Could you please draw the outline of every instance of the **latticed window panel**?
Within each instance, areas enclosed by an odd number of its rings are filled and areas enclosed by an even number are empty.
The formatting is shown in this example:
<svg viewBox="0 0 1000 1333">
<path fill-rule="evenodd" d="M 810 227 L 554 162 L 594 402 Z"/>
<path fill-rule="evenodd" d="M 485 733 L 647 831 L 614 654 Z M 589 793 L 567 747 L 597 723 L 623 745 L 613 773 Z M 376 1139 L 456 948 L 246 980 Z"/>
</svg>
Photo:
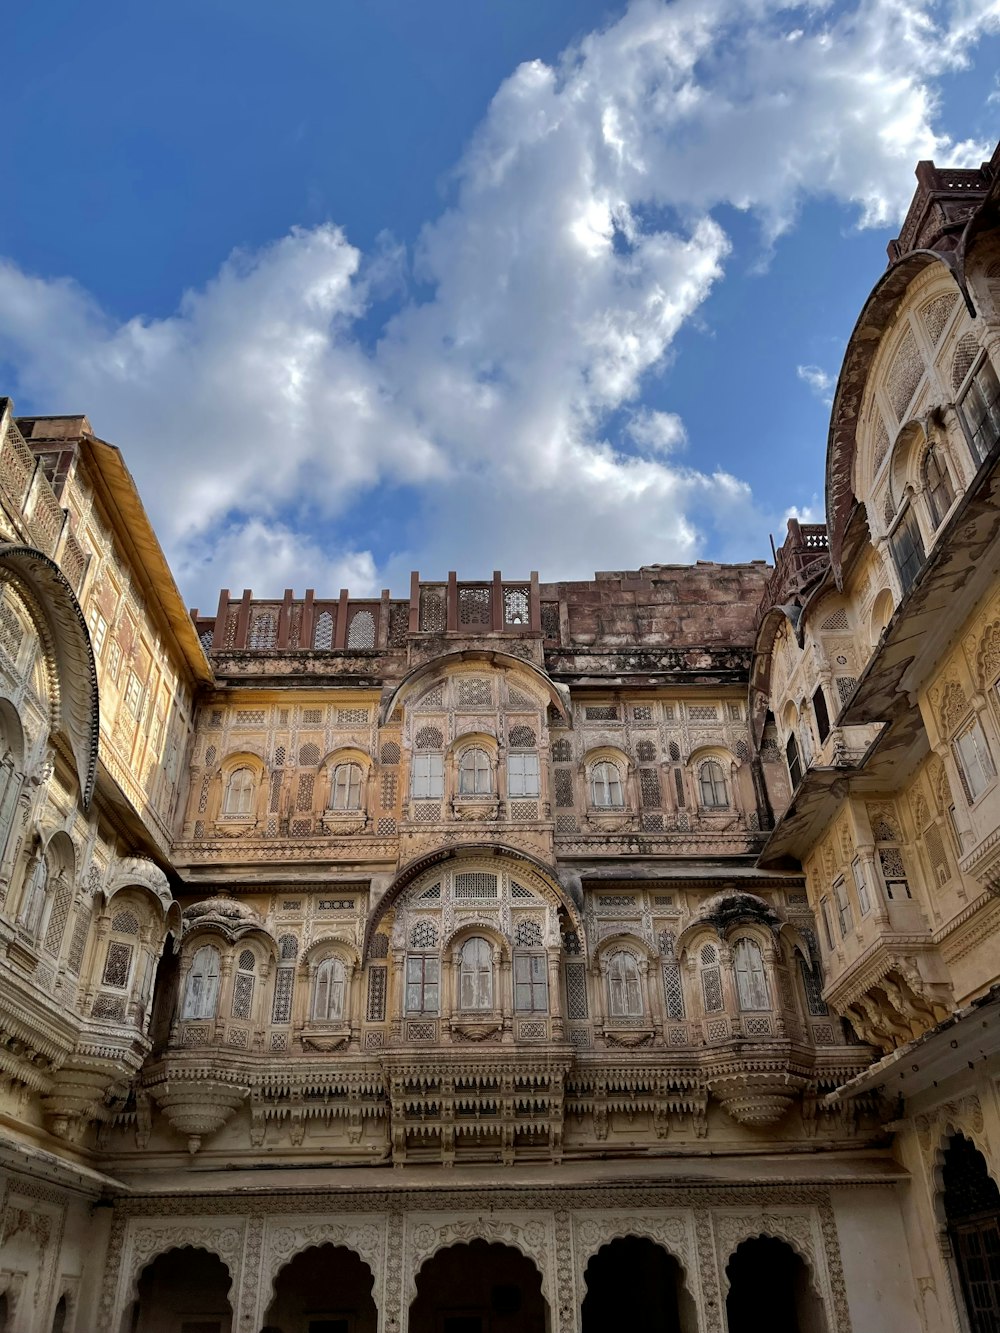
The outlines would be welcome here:
<svg viewBox="0 0 1000 1333">
<path fill-rule="evenodd" d="M 901 849 L 897 847 L 880 847 L 877 852 L 888 895 L 892 899 L 911 897 L 906 870 Z"/>
<path fill-rule="evenodd" d="M 491 682 L 487 677 L 462 677 L 457 683 L 457 699 L 460 707 L 492 707 L 493 698 Z"/>
<path fill-rule="evenodd" d="M 349 623 L 347 645 L 348 649 L 370 649 L 375 647 L 376 628 L 374 614 L 366 609 L 356 612 Z"/>
<path fill-rule="evenodd" d="M 275 645 L 277 630 L 277 621 L 274 615 L 268 612 L 259 612 L 254 615 L 251 620 L 247 643 L 250 650 L 258 650 L 269 649 Z"/>
<path fill-rule="evenodd" d="M 239 971 L 236 977 L 232 1010 L 232 1017 L 240 1019 L 249 1019 L 251 1012 L 254 987 L 254 976 Z"/>
<path fill-rule="evenodd" d="M 130 972 L 133 949 L 130 945 L 117 941 L 110 941 L 108 948 L 101 984 L 122 989 L 127 986 Z"/>
<path fill-rule="evenodd" d="M 303 708 L 301 714 L 301 720 L 303 725 L 312 726 L 322 725 L 324 718 L 324 710 L 321 708 Z"/>
<path fill-rule="evenodd" d="M 397 823 L 395 819 L 391 817 L 383 816 L 377 820 L 376 829 L 378 836 L 382 837 L 386 837 L 395 835 L 397 831 Z"/>
<path fill-rule="evenodd" d="M 298 942 L 297 937 L 293 934 L 284 934 L 279 937 L 278 943 L 279 951 L 279 959 L 283 961 L 290 960 L 294 961 L 297 957 L 298 951 Z"/>
<path fill-rule="evenodd" d="M 64 884 L 60 884 L 54 894 L 53 903 L 45 935 L 44 947 L 47 952 L 53 955 L 58 955 L 62 942 L 71 903 L 71 893 L 69 887 Z"/>
<path fill-rule="evenodd" d="M 313 742 L 307 742 L 300 747 L 299 754 L 299 764 L 306 767 L 312 767 L 318 765 L 320 757 L 320 751 L 318 745 Z"/>
<path fill-rule="evenodd" d="M 315 649 L 322 651 L 330 650 L 333 644 L 334 632 L 334 622 L 333 615 L 328 611 L 324 611 L 317 617 L 314 628 L 313 645 Z"/>
<path fill-rule="evenodd" d="M 419 729 L 416 733 L 415 744 L 417 750 L 440 750 L 443 746 L 443 735 L 439 727 L 427 726 Z"/>
<path fill-rule="evenodd" d="M 396 648 L 405 647 L 409 629 L 409 603 L 399 603 L 391 605 L 389 615 L 389 626 L 388 643 L 390 648 Z"/>
<path fill-rule="evenodd" d="M 512 685 L 508 685 L 507 695 L 509 704 L 513 708 L 534 710 L 539 707 L 538 701 L 530 695 L 518 689 Z"/>
<path fill-rule="evenodd" d="M 683 808 L 685 805 L 685 792 L 684 788 L 683 775 L 680 769 L 675 769 L 674 773 L 675 795 L 678 808 Z"/>
<path fill-rule="evenodd" d="M 562 834 L 569 834 L 578 832 L 578 822 L 576 816 L 561 814 L 556 816 L 556 832 Z"/>
<path fill-rule="evenodd" d="M 553 762 L 567 762 L 571 760 L 572 756 L 572 750 L 570 741 L 565 738 L 560 738 L 552 742 L 551 750 Z"/>
<path fill-rule="evenodd" d="M 498 894 L 497 875 L 484 872 L 462 872 L 454 875 L 454 893 L 457 898 L 486 899 L 496 898 Z"/>
<path fill-rule="evenodd" d="M 365 708 L 338 708 L 337 713 L 337 724 L 343 726 L 349 726 L 366 725 L 370 719 L 369 710 Z"/>
<path fill-rule="evenodd" d="M 928 857 L 937 883 L 942 886 L 950 880 L 951 873 L 944 847 L 944 843 L 937 825 L 931 824 L 924 832 L 924 842 L 927 849 Z"/>
<path fill-rule="evenodd" d="M 808 1012 L 812 1016 L 826 1016 L 828 1010 L 822 996 L 823 982 L 817 958 L 813 952 L 812 967 L 808 966 L 800 954 L 798 958 Z"/>
<path fill-rule="evenodd" d="M 369 968 L 366 1014 L 367 1022 L 378 1023 L 385 1021 L 386 1009 L 386 981 L 387 969 L 383 966 L 373 966 Z"/>
<path fill-rule="evenodd" d="M 383 773 L 381 777 L 381 803 L 384 808 L 391 809 L 395 807 L 397 795 L 397 777 L 395 773 Z"/>
<path fill-rule="evenodd" d="M 701 974 L 704 1006 L 706 1013 L 716 1012 L 724 1008 L 720 969 L 717 964 L 710 966 L 703 966 Z"/>
<path fill-rule="evenodd" d="M 740 740 L 736 742 L 735 753 L 738 761 L 745 764 L 750 758 L 750 750 L 746 741 Z"/>
<path fill-rule="evenodd" d="M 901 341 L 890 366 L 886 381 L 886 391 L 898 422 L 905 420 L 905 412 L 923 375 L 924 366 L 917 343 L 912 331 L 908 329 Z"/>
<path fill-rule="evenodd" d="M 442 633 L 446 627 L 446 605 L 444 589 L 422 588 L 420 593 L 419 616 L 420 630 L 424 632 Z"/>
<path fill-rule="evenodd" d="M 701 705 L 691 704 L 686 706 L 686 714 L 689 720 L 695 722 L 714 722 L 718 721 L 718 708 L 714 705 Z"/>
<path fill-rule="evenodd" d="M 387 766 L 394 766 L 399 764 L 401 755 L 399 744 L 393 741 L 387 741 L 381 746 L 380 753 L 380 763 Z"/>
<path fill-rule="evenodd" d="M 655 768 L 642 768 L 639 770 L 641 799 L 643 808 L 659 808 L 662 802 L 659 774 Z"/>
<path fill-rule="evenodd" d="M 975 336 L 971 333 L 966 333 L 960 340 L 957 346 L 953 357 L 951 375 L 952 389 L 956 391 L 960 388 L 978 356 L 979 352 L 979 344 Z"/>
<path fill-rule="evenodd" d="M 560 622 L 559 607 L 557 603 L 542 603 L 541 608 L 541 623 L 543 635 L 546 640 L 558 641 L 560 636 Z"/>
<path fill-rule="evenodd" d="M 134 935 L 139 935 L 139 921 L 133 912 L 127 909 L 123 909 L 115 914 L 112 919 L 111 928 L 115 933 Z"/>
<path fill-rule="evenodd" d="M 632 717 L 635 722 L 651 722 L 653 719 L 653 708 L 649 705 L 641 705 L 632 707 Z"/>
<path fill-rule="evenodd" d="M 296 808 L 297 812 L 305 812 L 311 810 L 313 801 L 315 777 L 311 774 L 300 774 L 298 782 Z"/>
<path fill-rule="evenodd" d="M 537 743 L 536 733 L 531 727 L 524 725 L 515 725 L 510 730 L 510 744 L 512 748 L 533 750 Z"/>
<path fill-rule="evenodd" d="M 619 711 L 617 705 L 591 705 L 585 707 L 584 713 L 586 721 L 619 721 Z"/>
<path fill-rule="evenodd" d="M 240 952 L 238 960 L 238 968 L 242 971 L 254 972 L 256 965 L 256 958 L 252 950 L 245 949 Z"/>
<path fill-rule="evenodd" d="M 572 1021 L 585 1020 L 589 1017 L 586 976 L 586 965 L 582 962 L 566 962 L 565 967 L 567 1002 L 567 1018 Z"/>
<path fill-rule="evenodd" d="M 944 294 L 934 298 L 921 308 L 920 315 L 929 337 L 932 343 L 937 344 L 959 297 L 949 294 Z"/>
<path fill-rule="evenodd" d="M 542 944 L 542 927 L 538 922 L 531 920 L 524 920 L 517 923 L 515 930 L 515 945 L 519 948 L 540 948 Z"/>
<path fill-rule="evenodd" d="M 675 763 L 680 761 L 681 756 L 680 747 L 676 741 L 670 741 L 668 744 L 668 752 L 670 760 Z"/>
<path fill-rule="evenodd" d="M 513 900 L 535 900 L 535 895 L 522 885 L 516 882 L 512 882 L 510 888 L 510 895 Z"/>
<path fill-rule="evenodd" d="M 247 1049 L 249 1045 L 249 1033 L 247 1029 L 239 1028 L 230 1028 L 228 1032 L 226 1040 L 228 1045 L 235 1048 L 243 1049 Z"/>
<path fill-rule="evenodd" d="M 282 784 L 282 777 L 280 773 L 276 772 L 271 775 L 268 804 L 268 809 L 270 813 L 277 813 L 280 807 L 280 799 Z"/>
<path fill-rule="evenodd" d="M 388 954 L 389 939 L 388 935 L 383 932 L 377 932 L 373 938 L 371 949 L 371 956 L 374 958 L 386 958 Z"/>
<path fill-rule="evenodd" d="M 67 967 L 73 974 L 78 974 L 82 963 L 83 955 L 89 930 L 91 915 L 89 910 L 85 909 L 78 916 L 75 924 L 67 957 Z"/>
<path fill-rule="evenodd" d="M 503 593 L 504 613 L 504 622 L 508 625 L 526 625 L 529 620 L 529 590 L 527 586 L 505 588 Z"/>
<path fill-rule="evenodd" d="M 417 949 L 428 949 L 436 947 L 438 942 L 438 933 L 436 925 L 430 921 L 421 921 L 414 926 L 410 935 L 410 946 Z"/>
<path fill-rule="evenodd" d="M 283 1024 L 291 1022 L 294 985 L 294 967 L 280 967 L 276 970 L 275 979 L 275 985 L 272 1010 L 272 1023 Z"/>
<path fill-rule="evenodd" d="M 458 592 L 458 615 L 460 625 L 487 625 L 491 624 L 492 604 L 491 589 L 487 586 L 462 586 Z"/>
<path fill-rule="evenodd" d="M 100 1019 L 123 1021 L 125 1017 L 125 1009 L 126 1001 L 124 996 L 104 993 L 99 992 L 94 1000 L 92 1008 L 93 1017 Z"/>
<path fill-rule="evenodd" d="M 511 820 L 517 822 L 531 822 L 538 819 L 538 805 L 536 801 L 522 800 L 515 800 L 510 803 L 509 811 Z"/>
<path fill-rule="evenodd" d="M 636 756 L 640 763 L 651 763 L 655 761 L 656 755 L 656 748 L 655 743 L 649 740 L 639 740 L 636 746 Z"/>
<path fill-rule="evenodd" d="M 834 681 L 839 700 L 842 706 L 847 703 L 855 691 L 857 684 L 857 678 L 850 676 L 837 676 Z"/>
<path fill-rule="evenodd" d="M 236 709 L 234 722 L 236 727 L 243 728 L 261 727 L 265 725 L 267 712 L 263 709 Z"/>
</svg>

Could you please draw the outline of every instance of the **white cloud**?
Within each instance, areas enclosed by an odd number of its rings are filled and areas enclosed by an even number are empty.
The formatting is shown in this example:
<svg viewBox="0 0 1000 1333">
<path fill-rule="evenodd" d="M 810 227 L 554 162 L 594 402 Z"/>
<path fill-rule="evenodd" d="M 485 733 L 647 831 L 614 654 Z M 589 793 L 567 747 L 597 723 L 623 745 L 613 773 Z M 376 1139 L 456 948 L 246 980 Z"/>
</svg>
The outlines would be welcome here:
<svg viewBox="0 0 1000 1333">
<path fill-rule="evenodd" d="M 798 378 L 807 384 L 816 397 L 827 406 L 832 406 L 833 392 L 836 381 L 835 376 L 814 365 L 800 365 L 795 368 Z"/>
<path fill-rule="evenodd" d="M 391 239 L 366 260 L 335 225 L 297 230 L 254 254 L 235 253 L 206 288 L 186 293 L 172 318 L 115 321 L 71 281 L 33 278 L 10 263 L 0 266 L 0 351 L 16 369 L 19 391 L 56 411 L 86 411 L 100 434 L 121 444 L 188 595 L 208 606 L 221 583 L 271 594 L 305 579 L 367 592 L 412 564 L 432 573 L 537 567 L 548 577 L 580 576 L 600 567 L 694 558 L 714 528 L 716 550 L 734 557 L 759 551 L 762 521 L 746 486 L 698 461 L 693 441 L 683 468 L 670 455 L 685 439 L 676 414 L 643 408 L 640 393 L 722 274 L 730 243 L 710 211 L 723 202 L 756 212 L 771 239 L 793 224 L 803 199 L 822 194 L 854 206 L 861 226 L 898 219 L 909 198 L 916 160 L 979 161 L 985 145 L 952 143 L 939 129 L 935 76 L 960 67 L 983 32 L 1000 30 L 998 0 L 958 0 L 949 8 L 901 0 L 864 0 L 847 14 L 802 0 L 636 0 L 622 18 L 565 53 L 558 66 L 525 63 L 501 85 L 455 174 L 450 205 L 420 236 L 413 268 L 431 296 L 398 308 L 372 351 L 355 331 L 371 300 L 400 289 L 408 266 Z M 406 485 L 418 498 L 414 520 L 380 560 L 341 533 L 366 530 L 388 485 Z M 637 452 L 620 451 L 606 435 L 616 413 Z M 815 389 L 824 371 L 803 366 L 798 373 Z"/>
</svg>

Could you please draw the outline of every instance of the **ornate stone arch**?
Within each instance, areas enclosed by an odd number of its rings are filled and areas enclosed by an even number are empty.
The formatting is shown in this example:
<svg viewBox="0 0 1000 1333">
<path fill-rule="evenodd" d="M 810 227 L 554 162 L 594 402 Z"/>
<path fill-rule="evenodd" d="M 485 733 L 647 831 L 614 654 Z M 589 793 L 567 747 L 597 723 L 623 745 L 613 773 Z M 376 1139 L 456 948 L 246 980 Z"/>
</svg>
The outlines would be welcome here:
<svg viewBox="0 0 1000 1333">
<path fill-rule="evenodd" d="M 120 1292 L 114 1328 L 128 1304 L 138 1299 L 138 1284 L 144 1270 L 158 1258 L 175 1250 L 200 1250 L 220 1260 L 230 1275 L 230 1285 L 227 1297 L 235 1317 L 243 1242 L 243 1226 L 235 1222 L 229 1225 L 209 1226 L 185 1220 L 173 1225 L 159 1225 L 152 1220 L 136 1225 L 130 1236 Z"/>
<path fill-rule="evenodd" d="M 173 906 L 177 906 L 172 894 L 169 881 L 163 870 L 152 861 L 144 857 L 136 856 L 121 859 L 112 871 L 106 891 L 108 900 L 121 890 L 130 887 L 141 887 L 145 889 L 157 899 L 162 913 L 168 913 Z"/>
<path fill-rule="evenodd" d="M 346 964 L 356 971 L 361 965 L 361 956 L 355 943 L 344 935 L 327 933 L 313 940 L 301 955 L 296 966 L 298 970 L 310 971 L 320 956 L 331 956 L 335 954 Z"/>
<path fill-rule="evenodd" d="M 760 748 L 767 712 L 771 709 L 772 683 L 775 643 L 787 623 L 795 637 L 802 613 L 800 606 L 789 604 L 771 608 L 763 618 L 757 632 L 750 675 L 748 709 L 751 739 L 755 749 Z"/>
<path fill-rule="evenodd" d="M 417 1298 L 417 1278 L 424 1265 L 440 1251 L 477 1240 L 508 1246 L 520 1252 L 541 1273 L 541 1291 L 554 1326 L 558 1310 L 557 1291 L 553 1266 L 553 1249 L 546 1224 L 534 1218 L 518 1219 L 476 1216 L 457 1217 L 446 1223 L 437 1225 L 429 1220 L 415 1226 L 412 1233 L 403 1283 L 403 1300 L 408 1309 Z"/>
<path fill-rule="evenodd" d="M 267 1228 L 258 1284 L 260 1299 L 255 1328 L 262 1325 L 266 1312 L 276 1293 L 276 1285 L 282 1270 L 299 1255 L 310 1249 L 330 1245 L 350 1251 L 370 1270 L 373 1278 L 373 1298 L 378 1311 L 383 1310 L 383 1298 L 386 1249 L 384 1227 L 376 1224 L 368 1217 L 360 1215 L 333 1223 L 325 1220 L 293 1225 L 280 1222 Z"/>
<path fill-rule="evenodd" d="M 830 1277 L 820 1224 L 812 1208 L 792 1211 L 761 1211 L 747 1214 L 725 1213 L 715 1218 L 714 1227 L 716 1239 L 721 1300 L 723 1305 L 730 1288 L 728 1265 L 739 1246 L 747 1240 L 762 1239 L 776 1239 L 788 1245 L 805 1264 L 813 1291 L 822 1303 L 831 1333 L 850 1333 L 851 1327 L 846 1307 L 835 1315 Z"/>
<path fill-rule="evenodd" d="M 500 930 L 497 922 L 486 919 L 466 919 L 457 924 L 446 937 L 442 939 L 440 946 L 442 956 L 455 949 L 457 944 L 475 936 L 483 937 L 495 947 L 502 961 L 509 962 L 511 958 L 511 943 Z"/>
<path fill-rule="evenodd" d="M 554 870 L 530 854 L 504 844 L 469 843 L 460 845 L 450 844 L 418 857 L 403 867 L 369 916 L 366 926 L 362 953 L 365 959 L 373 957 L 372 944 L 387 913 L 398 901 L 410 885 L 425 873 L 439 867 L 443 870 L 451 863 L 496 861 L 497 874 L 509 867 L 511 874 L 523 880 L 542 895 L 548 894 L 565 910 L 569 923 L 582 941 L 587 939 L 581 912 L 567 891 L 558 880 Z"/>
<path fill-rule="evenodd" d="M 379 720 L 382 726 L 401 716 L 404 704 L 438 675 L 444 676 L 449 668 L 468 663 L 489 663 L 511 676 L 521 676 L 536 689 L 540 688 L 558 713 L 569 723 L 572 715 L 568 688 L 557 683 L 541 668 L 532 663 L 500 651 L 482 650 L 467 650 L 442 654 L 413 669 L 396 685 L 383 691 Z"/>
<path fill-rule="evenodd" d="M 592 1258 L 616 1240 L 634 1237 L 648 1240 L 660 1247 L 679 1264 L 682 1283 L 702 1316 L 702 1286 L 694 1234 L 694 1219 L 687 1213 L 597 1213 L 573 1216 L 574 1245 L 580 1286 L 578 1294 L 578 1310 L 586 1294 L 586 1270 Z"/>
</svg>

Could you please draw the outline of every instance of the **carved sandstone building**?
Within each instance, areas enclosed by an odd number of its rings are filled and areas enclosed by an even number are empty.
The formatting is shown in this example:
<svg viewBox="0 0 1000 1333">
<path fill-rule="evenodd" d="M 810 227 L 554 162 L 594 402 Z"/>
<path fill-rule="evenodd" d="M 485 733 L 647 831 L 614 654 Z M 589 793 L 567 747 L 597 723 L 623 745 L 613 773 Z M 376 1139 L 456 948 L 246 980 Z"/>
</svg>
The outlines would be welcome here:
<svg viewBox="0 0 1000 1333">
<path fill-rule="evenodd" d="M 573 583 L 412 579 L 408 599 L 221 598 L 216 616 L 187 615 L 119 452 L 94 436 L 86 417 L 16 418 L 5 399 L 0 434 L 0 973 L 1 1329 L 179 1333 L 568 1333 L 620 1324 L 696 1333 L 768 1329 L 792 1333 L 986 1333 L 999 1327 L 1000 1007 L 1000 561 L 1000 241 L 997 158 L 975 173 L 920 167 L 916 200 L 850 342 L 833 411 L 827 477 L 828 526 L 791 527 L 775 565 L 650 567 Z"/>
</svg>

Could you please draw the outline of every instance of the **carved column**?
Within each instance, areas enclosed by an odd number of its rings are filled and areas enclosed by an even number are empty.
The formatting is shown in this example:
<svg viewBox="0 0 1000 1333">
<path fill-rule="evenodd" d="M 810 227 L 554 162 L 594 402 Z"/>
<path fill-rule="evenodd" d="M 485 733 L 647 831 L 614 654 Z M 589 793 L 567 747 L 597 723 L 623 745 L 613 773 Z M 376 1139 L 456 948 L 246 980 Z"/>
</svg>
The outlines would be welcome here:
<svg viewBox="0 0 1000 1333">
<path fill-rule="evenodd" d="M 510 956 L 504 956 L 498 948 L 493 948 L 493 955 L 494 968 L 499 974 L 500 996 L 501 1005 L 497 1006 L 494 999 L 494 1008 L 501 1008 L 503 1033 L 510 1034 L 511 1041 L 513 1032 L 512 1017 L 513 1002 L 512 981 L 512 965 Z"/>
<path fill-rule="evenodd" d="M 560 957 L 560 948 L 556 946 L 547 950 L 547 964 L 549 1008 L 551 1024 L 551 1034 L 554 1039 L 560 1039 L 564 1036 L 565 1026 L 562 1012 L 559 963 Z"/>
<path fill-rule="evenodd" d="M 257 1333 L 257 1329 L 263 1322 L 265 1312 L 262 1306 L 268 1293 L 261 1291 L 264 1215 L 250 1214 L 244 1239 L 242 1262 L 240 1268 L 238 1292 L 234 1292 L 233 1306 L 237 1313 L 237 1321 L 232 1333 Z"/>
</svg>

